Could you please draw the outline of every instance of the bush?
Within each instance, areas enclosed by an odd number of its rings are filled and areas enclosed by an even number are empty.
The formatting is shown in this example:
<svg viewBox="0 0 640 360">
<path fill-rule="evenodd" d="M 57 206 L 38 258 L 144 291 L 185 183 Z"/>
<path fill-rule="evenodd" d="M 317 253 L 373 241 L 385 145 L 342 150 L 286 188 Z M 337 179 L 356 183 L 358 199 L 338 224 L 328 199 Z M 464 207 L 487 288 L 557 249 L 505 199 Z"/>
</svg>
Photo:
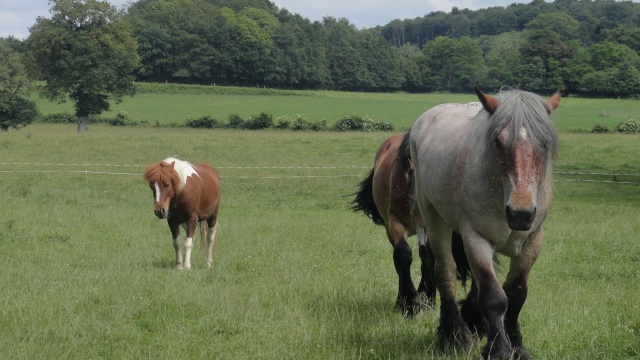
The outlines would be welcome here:
<svg viewBox="0 0 640 360">
<path fill-rule="evenodd" d="M 237 114 L 231 114 L 229 117 L 229 122 L 228 127 L 234 129 L 238 129 L 243 128 L 244 124 L 244 120 Z"/>
<path fill-rule="evenodd" d="M 389 121 L 385 120 L 381 120 L 377 121 L 372 119 L 368 117 L 362 117 L 356 115 L 346 116 L 341 119 L 333 126 L 336 131 L 393 131 L 393 125 Z"/>
<path fill-rule="evenodd" d="M 199 118 L 189 118 L 185 121 L 184 126 L 191 128 L 199 128 L 212 129 L 221 127 L 221 125 L 217 119 L 211 117 L 211 116 L 206 115 Z"/>
<path fill-rule="evenodd" d="M 304 114 L 297 114 L 296 116 L 296 120 L 294 121 L 292 126 L 292 130 L 299 131 L 304 131 L 309 129 L 311 124 L 307 118 Z"/>
<path fill-rule="evenodd" d="M 269 128 L 273 126 L 273 122 L 272 115 L 263 112 L 258 115 L 251 116 L 243 125 L 244 128 L 252 130 L 256 130 L 265 129 Z"/>
<path fill-rule="evenodd" d="M 75 123 L 77 122 L 77 118 L 75 115 L 67 113 L 55 113 L 53 114 L 49 114 L 42 117 L 42 122 L 49 123 L 60 124 Z"/>
<path fill-rule="evenodd" d="M 597 124 L 592 128 L 591 133 L 609 133 L 610 131 L 610 129 L 605 126 L 598 124 Z"/>
<path fill-rule="evenodd" d="M 626 123 L 621 123 L 616 127 L 616 131 L 622 133 L 632 134 L 636 134 L 640 132 L 640 122 L 637 121 L 633 119 L 629 119 Z"/>
<path fill-rule="evenodd" d="M 291 127 L 292 120 L 291 119 L 291 118 L 286 115 L 279 117 L 276 119 L 276 123 L 274 127 L 278 129 L 287 129 Z"/>
<path fill-rule="evenodd" d="M 130 118 L 130 117 L 127 113 L 122 110 L 120 110 L 114 119 L 107 120 L 106 122 L 109 124 L 113 126 L 136 126 L 139 124 Z"/>
<path fill-rule="evenodd" d="M 327 129 L 328 128 L 327 123 L 327 121 L 323 119 L 318 122 L 312 123 L 310 124 L 309 129 L 313 131 L 322 131 Z"/>
</svg>

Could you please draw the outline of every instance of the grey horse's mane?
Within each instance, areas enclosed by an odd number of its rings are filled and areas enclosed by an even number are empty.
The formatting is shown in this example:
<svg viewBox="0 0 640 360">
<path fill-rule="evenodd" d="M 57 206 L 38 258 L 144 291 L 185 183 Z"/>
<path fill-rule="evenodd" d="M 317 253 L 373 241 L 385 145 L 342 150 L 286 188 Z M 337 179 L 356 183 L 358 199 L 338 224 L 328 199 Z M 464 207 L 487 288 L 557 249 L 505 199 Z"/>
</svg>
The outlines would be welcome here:
<svg viewBox="0 0 640 360">
<path fill-rule="evenodd" d="M 485 111 L 481 111 L 478 116 L 488 116 L 489 118 L 482 121 L 474 121 L 475 125 L 480 126 L 477 130 L 486 137 L 486 144 L 491 144 L 505 127 L 509 126 L 509 135 L 506 147 L 511 148 L 519 136 L 521 126 L 526 129 L 535 153 L 540 156 L 543 161 L 555 161 L 559 144 L 559 139 L 550 117 L 552 109 L 549 103 L 536 94 L 519 90 L 502 90 L 496 97 L 500 103 L 497 109 L 491 116 Z"/>
</svg>

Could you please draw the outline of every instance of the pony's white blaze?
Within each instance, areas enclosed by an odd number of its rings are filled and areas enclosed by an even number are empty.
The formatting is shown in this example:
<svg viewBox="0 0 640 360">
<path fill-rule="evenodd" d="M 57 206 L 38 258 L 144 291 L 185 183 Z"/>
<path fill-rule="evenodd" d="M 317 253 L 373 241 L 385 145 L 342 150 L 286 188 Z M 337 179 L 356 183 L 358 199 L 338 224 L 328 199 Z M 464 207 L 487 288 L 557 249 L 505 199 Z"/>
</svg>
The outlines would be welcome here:
<svg viewBox="0 0 640 360">
<path fill-rule="evenodd" d="M 154 183 L 155 187 L 155 201 L 156 203 L 160 202 L 160 188 L 158 183 L 156 182 Z"/>
<path fill-rule="evenodd" d="M 528 139 L 528 133 L 525 127 L 523 125 L 520 129 L 520 135 L 521 139 L 525 140 Z"/>
<path fill-rule="evenodd" d="M 169 164 L 174 163 L 174 169 L 178 174 L 180 178 L 180 187 L 176 190 L 180 193 L 186 185 L 187 179 L 191 176 L 196 175 L 194 176 L 199 176 L 192 164 L 186 161 L 181 160 L 174 158 L 170 157 L 162 161 Z"/>
</svg>

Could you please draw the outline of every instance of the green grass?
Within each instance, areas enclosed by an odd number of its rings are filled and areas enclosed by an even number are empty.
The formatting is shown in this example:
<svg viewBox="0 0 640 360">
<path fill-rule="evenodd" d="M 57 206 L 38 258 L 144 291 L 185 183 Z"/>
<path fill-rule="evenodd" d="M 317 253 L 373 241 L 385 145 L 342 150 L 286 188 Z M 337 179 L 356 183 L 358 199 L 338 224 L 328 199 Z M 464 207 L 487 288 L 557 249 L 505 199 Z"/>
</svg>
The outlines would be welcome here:
<svg viewBox="0 0 640 360">
<path fill-rule="evenodd" d="M 230 114 L 237 114 L 244 118 L 264 112 L 272 114 L 275 118 L 286 115 L 293 118 L 298 114 L 304 114 L 312 121 L 327 120 L 328 123 L 334 123 L 342 117 L 351 115 L 368 116 L 376 120 L 386 119 L 393 123 L 398 131 L 408 130 L 416 119 L 429 108 L 435 105 L 447 102 L 468 102 L 477 101 L 477 96 L 470 94 L 417 94 L 395 93 L 363 93 L 324 91 L 291 91 L 281 92 L 258 89 L 232 88 L 222 91 L 223 87 L 186 86 L 186 88 L 160 84 L 141 84 L 141 92 L 134 96 L 124 98 L 122 104 L 111 104 L 111 111 L 104 113 L 103 117 L 112 118 L 122 109 L 135 121 L 146 121 L 152 124 L 180 124 L 189 117 L 200 117 L 208 115 L 226 123 Z M 568 97 L 561 100 L 560 108 L 554 113 L 554 122 L 559 131 L 577 131 L 588 132 L 597 124 L 606 126 L 612 130 L 620 123 L 632 118 L 640 119 L 639 100 L 601 99 L 587 99 Z M 73 104 L 69 102 L 63 104 L 51 103 L 34 95 L 32 98 L 37 102 L 39 110 L 44 114 L 63 112 L 74 113 Z"/>
<path fill-rule="evenodd" d="M 393 311 L 397 283 L 391 250 L 382 228 L 348 209 L 349 196 L 371 167 L 375 150 L 388 133 L 359 133 L 169 129 L 92 126 L 85 135 L 76 135 L 74 126 L 35 124 L 21 130 L 0 133 L 0 162 L 24 164 L 0 164 L 0 186 L 3 190 L 3 205 L 0 209 L 0 329 L 0 359 L 58 358 L 79 359 L 96 358 L 345 359 L 462 359 L 475 358 L 484 340 L 468 354 L 444 354 L 438 351 L 436 333 L 438 311 L 427 310 L 410 320 Z M 554 205 L 545 226 L 545 248 L 531 275 L 529 298 L 520 317 L 525 343 L 537 359 L 628 359 L 640 357 L 640 311 L 637 299 L 640 282 L 640 222 L 640 185 L 556 181 Z M 218 167 L 223 180 L 220 216 L 221 231 L 212 269 L 203 269 L 202 253 L 194 251 L 192 271 L 173 270 L 173 250 L 166 222 L 157 220 L 152 212 L 152 195 L 140 174 L 144 165 L 175 154 L 192 162 L 207 161 Z M 640 144 L 635 136 L 564 133 L 556 171 L 638 172 Z M 69 172 L 86 170 L 125 173 L 120 175 Z M 43 164 L 105 164 L 134 166 L 50 165 Z M 415 253 L 414 279 L 419 275 L 418 257 Z"/>
</svg>

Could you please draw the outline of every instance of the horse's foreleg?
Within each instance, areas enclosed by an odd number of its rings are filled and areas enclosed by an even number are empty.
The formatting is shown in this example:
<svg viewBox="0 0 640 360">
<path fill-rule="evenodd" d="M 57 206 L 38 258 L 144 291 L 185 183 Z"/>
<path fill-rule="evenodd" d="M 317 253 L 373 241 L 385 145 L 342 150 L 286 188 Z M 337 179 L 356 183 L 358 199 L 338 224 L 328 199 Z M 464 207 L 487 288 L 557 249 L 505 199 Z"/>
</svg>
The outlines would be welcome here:
<svg viewBox="0 0 640 360">
<path fill-rule="evenodd" d="M 478 289 L 477 300 L 486 325 L 487 343 L 482 352 L 482 356 L 486 359 L 502 359 L 506 360 L 511 359 L 512 352 L 512 348 L 506 337 L 504 323 L 503 321 L 508 304 L 507 296 L 500 286 L 497 280 L 493 265 L 493 249 L 489 243 L 475 234 L 463 234 L 463 240 L 469 264 L 472 270 L 473 277 Z"/>
<path fill-rule="evenodd" d="M 186 233 L 187 233 L 185 241 L 184 268 L 188 270 L 191 269 L 191 255 L 193 247 L 193 239 L 197 226 L 197 218 L 193 218 L 188 221 L 186 227 Z"/>
<path fill-rule="evenodd" d="M 457 285 L 456 268 L 456 264 L 451 251 L 452 242 L 451 237 L 451 229 L 446 226 L 441 224 L 432 223 L 427 225 L 427 230 L 429 238 L 429 244 L 435 259 L 435 278 L 441 301 L 440 310 L 440 323 L 438 329 L 438 334 L 440 342 L 440 346 L 444 349 L 449 345 L 466 349 L 472 346 L 473 342 L 473 337 L 468 327 L 462 318 L 458 309 L 456 290 Z"/>
<path fill-rule="evenodd" d="M 393 254 L 394 265 L 399 278 L 398 293 L 396 303 L 396 308 L 411 316 L 418 311 L 418 306 L 416 300 L 416 291 L 411 278 L 412 251 L 410 246 L 407 242 L 407 235 L 406 230 L 402 224 L 394 215 L 390 215 L 387 230 L 387 234 L 394 247 Z"/>
<path fill-rule="evenodd" d="M 503 286 L 505 292 L 508 299 L 509 305 L 505 315 L 504 322 L 506 333 L 511 343 L 515 357 L 521 359 L 527 359 L 531 357 L 524 351 L 522 336 L 518 321 L 519 314 L 526 300 L 528 292 L 528 278 L 530 270 L 539 255 L 541 248 L 543 233 L 542 229 L 531 234 L 529 238 L 525 243 L 519 255 L 511 259 L 510 268 Z"/>
<path fill-rule="evenodd" d="M 171 224 L 169 224 L 170 229 L 172 234 L 173 244 L 173 245 L 175 252 L 175 265 L 177 269 L 182 269 L 183 263 L 181 252 L 181 246 L 179 236 L 179 225 Z"/>
</svg>

